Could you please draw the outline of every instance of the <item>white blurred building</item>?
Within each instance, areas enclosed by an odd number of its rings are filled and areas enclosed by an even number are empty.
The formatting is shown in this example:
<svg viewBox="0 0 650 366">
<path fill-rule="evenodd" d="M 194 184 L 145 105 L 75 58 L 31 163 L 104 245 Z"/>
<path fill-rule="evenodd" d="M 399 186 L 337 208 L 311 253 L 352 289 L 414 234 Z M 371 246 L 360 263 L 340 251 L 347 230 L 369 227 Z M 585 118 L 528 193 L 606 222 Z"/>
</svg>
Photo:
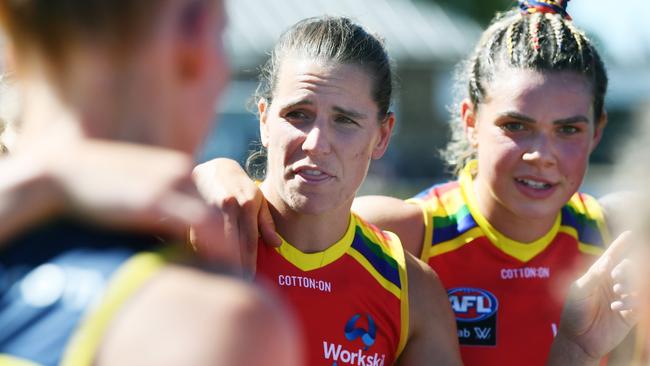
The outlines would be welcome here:
<svg viewBox="0 0 650 366">
<path fill-rule="evenodd" d="M 208 141 L 203 159 L 218 153 L 240 158 L 246 154 L 246 140 L 257 138 L 257 124 L 252 113 L 246 110 L 245 105 L 255 88 L 258 67 L 265 62 L 271 49 L 283 31 L 301 19 L 322 15 L 347 16 L 384 38 L 390 55 L 397 64 L 398 86 L 395 97 L 395 107 L 398 119 L 397 129 L 387 157 L 381 160 L 390 165 L 401 161 L 399 169 L 411 175 L 431 175 L 430 170 L 440 170 L 441 166 L 435 152 L 447 139 L 447 104 L 451 103 L 451 77 L 453 66 L 470 51 L 481 32 L 479 25 L 466 17 L 451 13 L 432 3 L 415 2 L 410 0 L 230 0 L 226 2 L 229 18 L 225 42 L 231 56 L 233 71 L 233 81 L 221 107 L 221 127 L 216 137 L 212 136 Z M 418 156 L 418 162 L 408 163 L 410 156 Z"/>
</svg>

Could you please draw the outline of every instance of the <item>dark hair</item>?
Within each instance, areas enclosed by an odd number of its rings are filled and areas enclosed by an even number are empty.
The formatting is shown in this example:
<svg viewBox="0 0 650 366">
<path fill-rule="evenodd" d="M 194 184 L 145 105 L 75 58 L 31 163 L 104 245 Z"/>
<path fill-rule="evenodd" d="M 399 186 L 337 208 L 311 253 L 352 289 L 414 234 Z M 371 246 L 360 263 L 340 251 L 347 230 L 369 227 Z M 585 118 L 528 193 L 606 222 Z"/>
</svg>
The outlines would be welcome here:
<svg viewBox="0 0 650 366">
<path fill-rule="evenodd" d="M 378 119 L 382 122 L 389 112 L 393 88 L 393 75 L 391 62 L 381 38 L 368 32 L 361 26 L 344 17 L 323 16 L 303 19 L 283 33 L 274 48 L 269 59 L 260 70 L 259 82 L 255 95 L 256 100 L 263 98 L 271 105 L 281 65 L 287 56 L 302 57 L 313 60 L 359 66 L 366 71 L 373 81 L 371 95 L 378 107 L 379 112 Z M 264 174 L 265 162 L 265 153 L 262 149 L 252 153 L 247 160 L 246 167 L 250 174 L 257 178 L 261 178 Z"/>
<path fill-rule="evenodd" d="M 527 1 L 520 1 L 522 10 L 516 9 L 497 15 L 482 36 L 471 57 L 463 63 L 459 80 L 466 95 L 476 107 L 486 99 L 489 84 L 500 69 L 507 67 L 545 72 L 555 72 L 569 71 L 584 76 L 591 86 L 593 94 L 594 117 L 597 122 L 604 112 L 604 101 L 608 80 L 605 68 L 600 56 L 591 41 L 580 30 L 575 27 L 566 13 L 566 2 L 556 1 L 563 11 L 556 12 L 529 7 Z M 456 115 L 453 122 L 451 141 L 443 153 L 446 161 L 458 173 L 469 160 L 475 158 L 475 151 L 468 143 L 464 134 L 460 117 Z"/>
<path fill-rule="evenodd" d="M 305 19 L 297 23 L 282 34 L 275 46 L 269 59 L 262 68 L 260 72 L 259 84 L 256 93 L 256 97 L 266 99 L 270 104 L 276 84 L 282 61 L 289 55 L 303 57 L 314 60 L 331 61 L 343 64 L 357 65 L 366 70 L 373 80 L 372 96 L 378 107 L 381 121 L 388 112 L 391 100 L 393 85 L 393 79 L 391 63 L 381 38 L 368 32 L 361 26 L 344 17 L 336 17 L 324 16 Z"/>
</svg>

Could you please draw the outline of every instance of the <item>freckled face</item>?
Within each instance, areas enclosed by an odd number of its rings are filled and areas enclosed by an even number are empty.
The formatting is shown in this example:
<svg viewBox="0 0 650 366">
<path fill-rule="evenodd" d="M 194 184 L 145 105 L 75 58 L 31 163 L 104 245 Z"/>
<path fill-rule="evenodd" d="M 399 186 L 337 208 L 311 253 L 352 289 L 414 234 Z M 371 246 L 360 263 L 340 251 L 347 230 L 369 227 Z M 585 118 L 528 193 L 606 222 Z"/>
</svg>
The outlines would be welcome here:
<svg viewBox="0 0 650 366">
<path fill-rule="evenodd" d="M 465 119 L 469 138 L 478 150 L 478 170 L 475 189 L 483 206 L 493 217 L 488 220 L 511 222 L 513 217 L 553 220 L 561 208 L 579 188 L 587 169 L 589 155 L 599 141 L 605 121 L 594 121 L 593 100 L 591 87 L 583 76 L 569 72 L 540 73 L 532 70 L 505 69 L 499 72 L 489 86 L 486 100 L 473 113 L 474 122 Z"/>
<path fill-rule="evenodd" d="M 303 214 L 339 213 L 347 218 L 353 199 L 367 172 L 371 160 L 382 156 L 387 146 L 393 123 L 392 117 L 386 122 L 378 120 L 378 107 L 371 97 L 372 82 L 367 72 L 358 66 L 304 59 L 288 58 L 282 62 L 271 105 L 263 101 L 259 103 L 261 138 L 268 152 L 267 175 L 262 187 L 269 201 L 277 208 L 284 208 Z"/>
</svg>

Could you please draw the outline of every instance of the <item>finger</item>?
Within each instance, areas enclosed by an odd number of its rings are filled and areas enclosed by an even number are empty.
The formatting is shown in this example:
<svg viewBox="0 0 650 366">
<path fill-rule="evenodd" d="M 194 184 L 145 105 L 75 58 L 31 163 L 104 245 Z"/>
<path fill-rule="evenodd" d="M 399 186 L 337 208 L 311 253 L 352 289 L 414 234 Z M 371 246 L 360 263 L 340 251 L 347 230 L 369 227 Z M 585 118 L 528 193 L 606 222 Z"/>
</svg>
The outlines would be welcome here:
<svg viewBox="0 0 650 366">
<path fill-rule="evenodd" d="M 612 266 L 621 262 L 624 260 L 627 253 L 633 246 L 634 238 L 632 231 L 626 231 L 622 233 L 614 240 L 603 254 L 602 257 L 608 257 L 610 262 Z"/>
<path fill-rule="evenodd" d="M 210 263 L 219 263 L 226 264 L 234 268 L 240 268 L 240 263 L 239 254 L 232 245 L 230 240 L 224 239 L 228 236 L 226 233 L 229 229 L 228 225 L 214 218 L 210 218 L 199 224 L 191 227 L 190 238 L 192 246 L 198 254 L 199 258 Z"/>
<path fill-rule="evenodd" d="M 214 263 L 224 263 L 229 265 L 235 272 L 239 272 L 241 268 L 241 263 L 238 244 L 237 219 L 230 215 L 226 214 L 223 210 L 214 210 L 206 206 L 206 213 L 198 224 L 193 226 L 196 237 L 193 243 L 198 250 L 200 257 L 204 260 Z"/>
<path fill-rule="evenodd" d="M 173 192 L 162 197 L 158 201 L 156 206 L 151 214 L 151 219 L 156 218 L 154 225 L 164 232 L 173 236 L 178 239 L 184 239 L 190 226 L 199 225 L 209 213 L 208 209 L 200 198 L 182 193 Z M 148 220 L 148 218 L 143 217 L 143 220 Z M 144 213 L 148 216 L 150 214 Z"/>
<path fill-rule="evenodd" d="M 234 198 L 230 198 L 225 201 L 221 209 L 216 212 L 220 214 L 224 224 L 224 241 L 223 246 L 228 249 L 230 253 L 236 262 L 237 266 L 240 270 L 242 266 L 240 235 L 240 228 L 238 220 L 238 216 L 239 206 Z"/>
<path fill-rule="evenodd" d="M 632 294 L 638 294 L 644 288 L 643 281 L 644 276 L 640 274 L 640 269 L 635 262 L 627 258 L 624 259 L 613 268 L 610 274 L 614 282 L 612 289 L 614 293 L 620 296 Z"/>
<path fill-rule="evenodd" d="M 630 287 L 624 284 L 620 283 L 617 283 L 613 285 L 612 289 L 615 294 L 621 296 L 626 294 L 631 293 L 631 291 Z"/>
<path fill-rule="evenodd" d="M 257 214 L 248 210 L 242 210 L 239 217 L 240 229 L 240 238 L 241 236 L 240 245 L 241 245 L 240 252 L 242 265 L 245 271 L 251 273 L 255 273 L 256 267 L 257 251 L 258 239 L 259 237 L 257 223 Z"/>
<path fill-rule="evenodd" d="M 615 265 L 619 263 L 623 258 L 625 252 L 631 245 L 631 234 L 629 231 L 625 231 L 615 239 L 607 249 L 596 261 L 589 269 L 586 274 L 576 281 L 577 285 L 581 288 L 584 288 L 595 284 L 594 279 L 601 275 L 605 274 L 609 275 Z"/>
<path fill-rule="evenodd" d="M 258 222 L 262 237 L 265 243 L 274 247 L 279 247 L 282 243 L 280 236 L 277 234 L 274 222 L 266 199 L 262 198 L 262 204 L 258 216 Z"/>
<path fill-rule="evenodd" d="M 636 325 L 639 321 L 641 317 L 641 315 L 638 310 L 639 309 L 635 309 L 631 310 L 628 310 L 618 311 L 619 315 L 623 318 L 626 324 L 630 327 L 632 327 Z"/>
<path fill-rule="evenodd" d="M 635 294 L 622 294 L 619 298 L 615 300 L 610 303 L 610 308 L 616 311 L 633 310 L 638 308 L 639 304 L 639 297 Z"/>
<path fill-rule="evenodd" d="M 168 214 L 160 223 L 164 225 L 167 230 L 173 229 L 182 240 L 192 246 L 200 259 L 213 263 L 226 264 L 237 273 L 240 266 L 239 254 L 230 238 L 233 234 L 228 234 L 232 224 L 226 224 L 221 215 L 207 207 L 203 201 L 195 197 L 182 194 L 171 195 L 162 201 L 161 206 Z M 169 212 L 170 208 L 174 208 L 174 212 Z M 177 214 L 184 211 L 185 215 Z"/>
<path fill-rule="evenodd" d="M 641 316 L 639 307 L 640 303 L 637 297 L 630 297 L 632 296 L 614 301 L 610 304 L 610 308 L 621 316 L 627 325 L 634 326 L 639 320 Z"/>
<path fill-rule="evenodd" d="M 636 270 L 636 265 L 631 259 L 626 258 L 621 261 L 617 263 L 610 273 L 612 278 L 617 281 L 625 281 L 630 279 L 634 274 Z"/>
</svg>

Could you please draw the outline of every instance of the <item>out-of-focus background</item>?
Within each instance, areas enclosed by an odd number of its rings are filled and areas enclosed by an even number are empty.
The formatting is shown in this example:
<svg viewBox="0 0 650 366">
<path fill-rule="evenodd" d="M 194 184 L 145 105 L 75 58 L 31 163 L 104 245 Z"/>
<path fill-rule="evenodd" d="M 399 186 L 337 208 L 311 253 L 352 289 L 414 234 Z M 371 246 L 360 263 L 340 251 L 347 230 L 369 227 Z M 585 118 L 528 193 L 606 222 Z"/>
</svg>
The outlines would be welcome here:
<svg viewBox="0 0 650 366">
<path fill-rule="evenodd" d="M 219 123 L 207 139 L 199 160 L 203 161 L 218 156 L 230 157 L 243 162 L 259 137 L 257 120 L 248 105 L 256 85 L 258 68 L 266 59 L 270 50 L 282 31 L 300 19 L 323 14 L 349 16 L 384 37 L 390 54 L 397 66 L 398 87 L 393 106 L 398 122 L 390 147 L 385 157 L 373 164 L 368 178 L 360 193 L 385 193 L 406 198 L 434 183 L 450 179 L 437 152 L 444 147 L 449 136 L 449 116 L 453 101 L 453 77 L 455 65 L 468 55 L 480 34 L 496 11 L 504 11 L 515 5 L 513 1 L 489 0 L 226 0 L 229 18 L 226 40 L 233 68 L 232 81 L 222 102 L 218 107 Z M 582 190 L 599 196 L 613 190 L 609 179 L 617 152 L 634 132 L 635 123 L 650 122 L 650 3 L 646 0 L 626 0 L 616 3 L 605 0 L 572 0 L 568 9 L 576 24 L 595 40 L 608 68 L 611 86 L 605 103 L 610 118 L 603 140 L 592 156 L 592 164 Z"/>
</svg>

